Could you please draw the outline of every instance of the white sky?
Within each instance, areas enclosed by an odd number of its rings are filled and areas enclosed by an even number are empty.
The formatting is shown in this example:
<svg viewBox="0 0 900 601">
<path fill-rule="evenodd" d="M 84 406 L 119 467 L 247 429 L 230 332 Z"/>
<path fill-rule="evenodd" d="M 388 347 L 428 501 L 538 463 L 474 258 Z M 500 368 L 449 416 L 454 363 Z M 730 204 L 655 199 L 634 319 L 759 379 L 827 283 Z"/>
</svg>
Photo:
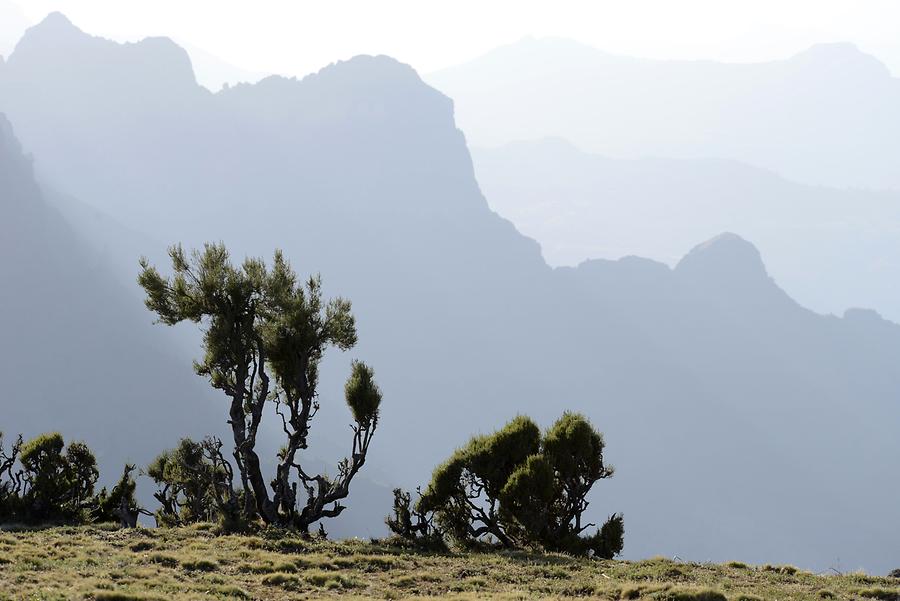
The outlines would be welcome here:
<svg viewBox="0 0 900 601">
<path fill-rule="evenodd" d="M 84 31 L 121 41 L 138 39 L 151 35 L 165 35 L 202 49 L 237 67 L 256 72 L 303 75 L 334 61 L 362 53 L 391 55 L 425 73 L 469 60 L 501 44 L 513 42 L 527 35 L 568 37 L 610 52 L 653 58 L 707 58 L 732 61 L 753 61 L 787 57 L 817 42 L 850 41 L 884 61 L 896 75 L 900 72 L 900 0 L 543 0 L 352 0 L 14 0 L 33 23 L 51 11 L 60 10 Z"/>
</svg>

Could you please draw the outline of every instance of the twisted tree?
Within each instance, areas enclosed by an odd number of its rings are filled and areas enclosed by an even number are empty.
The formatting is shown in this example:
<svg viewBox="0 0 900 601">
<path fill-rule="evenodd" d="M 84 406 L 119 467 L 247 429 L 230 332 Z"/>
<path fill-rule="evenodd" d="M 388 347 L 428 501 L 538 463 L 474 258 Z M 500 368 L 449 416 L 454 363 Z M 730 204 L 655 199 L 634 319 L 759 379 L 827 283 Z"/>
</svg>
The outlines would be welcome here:
<svg viewBox="0 0 900 601">
<path fill-rule="evenodd" d="M 203 330 L 204 358 L 193 363 L 196 373 L 207 378 L 213 387 L 224 392 L 230 399 L 228 422 L 234 439 L 234 457 L 245 490 L 253 490 L 246 497 L 244 511 L 248 516 L 257 514 L 267 522 L 275 521 L 275 510 L 269 496 L 256 451 L 256 441 L 269 391 L 269 378 L 266 368 L 266 353 L 260 330 L 260 322 L 263 316 L 268 274 L 261 260 L 247 259 L 239 269 L 232 265 L 226 248 L 220 244 L 206 244 L 203 253 L 194 250 L 189 261 L 180 245 L 171 248 L 169 252 L 174 273 L 171 278 L 164 277 L 143 258 L 138 281 L 147 294 L 145 305 L 158 315 L 162 324 L 173 325 L 186 321 L 202 324 Z"/>
<path fill-rule="evenodd" d="M 147 294 L 146 305 L 170 326 L 186 320 L 201 324 L 204 332 L 204 361 L 195 362 L 195 370 L 230 398 L 229 418 L 234 440 L 233 458 L 242 482 L 245 518 L 259 516 L 265 523 L 296 528 L 307 534 L 311 523 L 340 514 L 345 507 L 339 502 L 348 496 L 351 481 L 364 464 L 378 421 L 381 396 L 370 367 L 354 361 L 344 394 L 354 419 L 351 455 L 339 464 L 336 479 L 306 471 L 298 454 L 307 447 L 310 427 L 319 407 L 317 388 L 320 362 L 329 347 L 347 350 L 357 344 L 356 328 L 349 301 L 339 298 L 323 302 L 320 277 L 314 277 L 301 284 L 280 251 L 276 251 L 271 271 L 261 260 L 247 259 L 239 269 L 233 266 L 223 245 L 206 245 L 203 253 L 195 251 L 189 261 L 180 246 L 169 249 L 175 276 L 166 279 L 144 259 L 139 282 Z M 255 448 L 259 429 L 267 406 L 273 406 L 281 421 L 286 443 L 278 454 L 275 476 L 267 488 Z M 238 496 L 230 487 L 215 483 L 212 491 L 220 508 Z M 206 457 L 225 473 L 231 472 L 231 463 L 207 444 Z M 307 492 L 301 507 L 298 485 Z"/>
</svg>

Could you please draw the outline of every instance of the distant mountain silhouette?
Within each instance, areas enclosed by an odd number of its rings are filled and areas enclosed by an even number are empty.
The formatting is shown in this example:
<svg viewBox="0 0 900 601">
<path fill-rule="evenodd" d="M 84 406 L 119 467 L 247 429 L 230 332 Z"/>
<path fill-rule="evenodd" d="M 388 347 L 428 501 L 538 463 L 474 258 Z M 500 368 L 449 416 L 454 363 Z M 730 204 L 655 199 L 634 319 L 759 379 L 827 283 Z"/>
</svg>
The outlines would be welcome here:
<svg viewBox="0 0 900 601">
<path fill-rule="evenodd" d="M 885 66 L 851 44 L 822 44 L 785 60 L 753 64 L 729 64 L 706 61 L 645 60 L 609 54 L 569 40 L 528 38 L 497 49 L 468 63 L 429 75 L 426 80 L 455 100 L 459 124 L 473 145 L 491 147 L 521 140 L 560 136 L 588 151 L 614 157 L 728 158 L 773 170 L 796 181 L 840 187 L 900 188 L 900 80 L 892 77 Z"/>
<path fill-rule="evenodd" d="M 492 207 L 542 244 L 544 256 L 553 265 L 574 265 L 588 258 L 613 258 L 634 254 L 673 264 L 698 241 L 728 229 L 750 238 L 759 246 L 775 279 L 799 302 L 818 311 L 842 314 L 847 307 L 872 307 L 900 323 L 900 262 L 892 259 L 900 256 L 900 193 L 832 189 L 793 183 L 772 172 L 725 160 L 613 159 L 588 153 L 559 138 L 512 143 L 495 149 L 473 149 L 477 178 Z"/>
<path fill-rule="evenodd" d="M 575 268 L 552 269 L 541 259 L 539 246 L 491 211 L 477 184 L 464 137 L 454 124 L 452 101 L 422 82 L 412 69 L 386 57 L 356 57 L 298 81 L 274 77 L 211 94 L 190 81 L 182 54 L 163 41 L 122 46 L 97 41 L 67 25 L 58 33 L 53 22 L 33 28 L 0 75 L 0 106 L 8 109 L 40 173 L 59 188 L 109 213 L 113 220 L 156 239 L 193 245 L 222 239 L 236 255 L 267 255 L 281 246 L 299 272 L 322 271 L 327 293 L 351 297 L 360 328 L 360 344 L 352 353 L 330 357 L 323 368 L 317 440 L 344 454 L 349 414 L 337 401 L 347 361 L 354 356 L 372 362 L 385 395 L 384 412 L 366 469 L 406 486 L 424 482 L 433 466 L 473 433 L 488 431 L 521 411 L 548 425 L 564 408 L 585 412 L 607 436 L 608 458 L 619 470 L 590 506 L 595 520 L 620 507 L 626 511 L 627 556 L 672 555 L 701 560 L 735 558 L 757 562 L 791 562 L 823 570 L 837 558 L 883 573 L 896 555 L 900 531 L 894 506 L 900 483 L 884 476 L 896 471 L 900 445 L 894 432 L 900 416 L 900 328 L 871 314 L 849 313 L 846 318 L 818 316 L 793 302 L 767 274 L 755 248 L 731 234 L 696 248 L 674 269 L 642 258 L 587 262 Z M 388 512 L 382 498 L 368 494 L 367 511 Z M 154 89 L 138 94 L 122 81 Z M 145 251 L 159 260 L 162 246 Z"/>
</svg>

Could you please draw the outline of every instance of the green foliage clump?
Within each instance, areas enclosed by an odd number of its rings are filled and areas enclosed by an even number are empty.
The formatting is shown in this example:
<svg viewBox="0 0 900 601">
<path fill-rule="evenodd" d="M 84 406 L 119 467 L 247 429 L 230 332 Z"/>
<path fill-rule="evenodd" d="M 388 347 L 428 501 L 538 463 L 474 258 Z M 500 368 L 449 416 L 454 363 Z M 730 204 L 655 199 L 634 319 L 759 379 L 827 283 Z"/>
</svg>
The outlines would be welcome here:
<svg viewBox="0 0 900 601">
<path fill-rule="evenodd" d="M 595 482 L 612 476 L 613 470 L 603 459 L 604 442 L 601 434 L 581 415 L 566 412 L 544 435 L 529 417 L 518 416 L 497 432 L 473 438 L 434 471 L 431 482 L 413 507 L 408 492 L 395 491 L 394 516 L 387 523 L 396 534 L 409 539 L 421 539 L 435 532 L 465 547 L 495 541 L 506 547 L 530 547 L 610 558 L 620 553 L 624 543 L 624 523 L 621 515 L 615 513 L 592 535 L 582 535 L 592 524 L 582 524 L 582 516 L 588 505 L 587 496 Z"/>
</svg>

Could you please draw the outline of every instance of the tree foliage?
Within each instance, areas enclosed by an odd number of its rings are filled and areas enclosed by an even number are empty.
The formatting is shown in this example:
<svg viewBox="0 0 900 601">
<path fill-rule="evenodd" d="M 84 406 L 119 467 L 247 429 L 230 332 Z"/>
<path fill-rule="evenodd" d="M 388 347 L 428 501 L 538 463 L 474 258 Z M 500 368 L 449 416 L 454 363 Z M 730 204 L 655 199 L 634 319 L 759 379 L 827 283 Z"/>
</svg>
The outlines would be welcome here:
<svg viewBox="0 0 900 601">
<path fill-rule="evenodd" d="M 169 250 L 174 275 L 165 278 L 144 259 L 139 281 L 146 293 L 146 305 L 168 326 L 185 321 L 199 323 L 203 331 L 204 360 L 195 362 L 195 370 L 230 399 L 228 417 L 234 443 L 233 458 L 241 489 L 220 483 L 211 486 L 221 511 L 238 496 L 245 501 L 241 510 L 246 520 L 258 517 L 268 524 L 295 527 L 306 533 L 314 522 L 342 513 L 352 479 L 363 465 L 378 422 L 381 395 L 370 367 L 355 361 L 345 388 L 346 401 L 354 418 L 351 454 L 338 465 L 336 478 L 307 472 L 300 460 L 300 452 L 307 448 L 310 427 L 320 407 L 318 401 L 319 365 L 329 347 L 348 350 L 358 342 L 350 302 L 340 298 L 323 301 L 319 276 L 300 282 L 280 251 L 276 251 L 271 270 L 260 259 L 247 259 L 239 268 L 233 265 L 223 244 L 207 244 L 202 251 L 194 251 L 189 258 L 179 245 Z M 258 433 L 268 407 L 274 407 L 286 441 L 278 455 L 274 478 L 267 484 L 256 449 Z M 161 493 L 164 514 L 182 513 L 173 506 L 186 491 L 165 475 L 164 465 L 153 465 L 162 477 L 156 482 L 173 484 Z M 232 474 L 231 462 L 207 444 L 205 454 L 227 478 Z M 298 494 L 298 483 L 306 493 L 304 500 Z"/>
<path fill-rule="evenodd" d="M 90 521 L 97 506 L 94 490 L 99 474 L 95 457 L 87 445 L 81 442 L 72 442 L 67 447 L 61 434 L 55 432 L 40 435 L 26 442 L 19 436 L 7 451 L 0 433 L 0 522 L 19 521 L 25 523 L 42 523 L 55 522 L 76 523 Z"/>
<path fill-rule="evenodd" d="M 410 539 L 425 535 L 432 517 L 442 534 L 458 544 L 469 545 L 494 540 L 507 547 L 533 547 L 610 558 L 618 554 L 623 547 L 624 523 L 621 515 L 615 513 L 592 535 L 584 537 L 583 532 L 596 525 L 582 522 L 588 505 L 587 496 L 596 481 L 613 476 L 613 470 L 603 460 L 604 440 L 586 418 L 577 414 L 565 413 L 544 435 L 530 418 L 518 416 L 497 432 L 473 438 L 434 471 L 431 482 L 413 508 L 408 493 L 395 491 L 394 517 L 387 521 L 393 532 Z"/>
<path fill-rule="evenodd" d="M 177 526 L 202 521 L 212 521 L 217 515 L 215 508 L 215 480 L 223 480 L 228 476 L 221 470 L 216 470 L 212 461 L 207 458 L 204 444 L 185 438 L 173 449 L 165 451 L 155 458 L 147 468 L 145 473 L 158 485 L 154 496 L 161 505 L 155 515 L 158 525 Z"/>
</svg>

